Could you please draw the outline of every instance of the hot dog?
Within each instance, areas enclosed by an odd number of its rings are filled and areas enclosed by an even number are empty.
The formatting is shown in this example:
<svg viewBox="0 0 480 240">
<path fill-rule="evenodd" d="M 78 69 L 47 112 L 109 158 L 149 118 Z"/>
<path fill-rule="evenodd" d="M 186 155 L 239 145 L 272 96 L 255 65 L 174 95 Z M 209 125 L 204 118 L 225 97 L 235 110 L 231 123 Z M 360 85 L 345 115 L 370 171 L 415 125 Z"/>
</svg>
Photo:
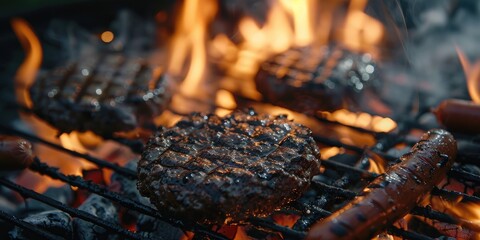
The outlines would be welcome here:
<svg viewBox="0 0 480 240">
<path fill-rule="evenodd" d="M 33 157 L 32 147 L 31 143 L 24 139 L 18 137 L 12 136 L 0 135 L 0 170 L 18 170 L 26 168 L 32 163 L 34 156 Z"/>
<path fill-rule="evenodd" d="M 445 177 L 446 173 L 451 167 L 456 156 L 457 148 L 456 142 L 452 135 L 444 130 L 434 129 L 423 135 L 422 139 L 413 147 L 411 151 L 401 157 L 401 163 L 394 165 L 384 174 L 378 177 L 370 184 L 353 200 L 345 206 L 328 217 L 315 224 L 308 233 L 307 239 L 368 239 L 382 231 L 386 227 L 407 214 L 423 197 L 427 193 Z"/>
<path fill-rule="evenodd" d="M 469 101 L 454 99 L 448 99 L 440 103 L 437 108 L 433 110 L 433 111 L 436 116 L 439 123 L 440 123 L 448 129 L 452 131 L 459 132 L 474 134 L 480 133 L 480 105 Z"/>
</svg>

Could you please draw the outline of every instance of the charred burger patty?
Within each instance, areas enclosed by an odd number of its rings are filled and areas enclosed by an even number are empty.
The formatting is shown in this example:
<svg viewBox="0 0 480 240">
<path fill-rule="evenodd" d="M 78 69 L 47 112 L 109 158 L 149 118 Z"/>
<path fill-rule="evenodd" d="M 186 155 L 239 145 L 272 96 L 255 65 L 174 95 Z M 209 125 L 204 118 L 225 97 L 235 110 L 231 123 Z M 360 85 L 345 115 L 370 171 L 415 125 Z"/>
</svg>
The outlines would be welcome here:
<svg viewBox="0 0 480 240">
<path fill-rule="evenodd" d="M 31 88 L 30 93 L 33 104 L 33 111 L 41 118 L 62 132 L 85 131 L 89 130 L 103 136 L 110 136 L 114 132 L 131 130 L 138 126 L 147 125 L 151 123 L 154 116 L 159 115 L 168 105 L 171 95 L 172 82 L 164 75 L 154 73 L 154 68 L 145 61 L 139 58 L 128 58 L 118 54 L 110 54 L 96 55 L 82 58 L 75 62 L 61 66 L 40 75 Z"/>
<path fill-rule="evenodd" d="M 318 148 L 312 137 L 310 129 L 291 121 L 284 115 L 274 116 L 259 114 L 252 111 L 238 111 L 222 118 L 215 115 L 192 114 L 170 128 L 160 127 L 153 137 L 148 142 L 138 166 L 139 181 L 138 188 L 143 195 L 149 198 L 161 213 L 180 217 L 190 221 L 221 224 L 227 219 L 236 222 L 241 221 L 251 216 L 264 216 L 298 198 L 308 187 L 313 176 L 318 173 L 320 165 Z"/>
</svg>

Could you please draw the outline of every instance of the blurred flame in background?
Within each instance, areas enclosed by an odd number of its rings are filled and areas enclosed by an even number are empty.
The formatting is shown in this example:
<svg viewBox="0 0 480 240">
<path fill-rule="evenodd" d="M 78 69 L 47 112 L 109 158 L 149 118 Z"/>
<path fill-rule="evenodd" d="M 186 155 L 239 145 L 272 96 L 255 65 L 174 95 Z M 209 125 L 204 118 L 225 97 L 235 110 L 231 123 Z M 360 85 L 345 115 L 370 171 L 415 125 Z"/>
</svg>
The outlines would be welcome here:
<svg viewBox="0 0 480 240">
<path fill-rule="evenodd" d="M 330 113 L 331 112 L 322 111 L 318 113 L 321 115 L 331 121 L 336 121 L 349 126 L 359 127 L 365 129 L 371 130 L 377 132 L 389 132 L 396 128 L 397 125 L 396 122 L 389 118 L 385 117 L 377 116 L 373 116 L 367 113 L 357 113 L 351 112 L 345 109 L 341 109 Z"/>
<path fill-rule="evenodd" d="M 480 103 L 480 60 L 476 61 L 475 63 L 471 64 L 468 59 L 460 48 L 456 47 L 456 49 L 457 53 L 465 74 L 468 91 L 473 102 L 478 103 Z"/>
<path fill-rule="evenodd" d="M 32 105 L 29 95 L 29 88 L 33 83 L 35 79 L 37 73 L 42 61 L 43 52 L 39 40 L 28 23 L 22 19 L 16 18 L 12 19 L 11 23 L 13 30 L 20 42 L 26 54 L 24 60 L 18 69 L 15 78 L 15 87 L 17 102 L 22 105 L 30 108 Z"/>
<path fill-rule="evenodd" d="M 169 61 L 168 72 L 174 75 L 179 75 L 185 70 L 183 66 L 189 66 L 187 73 L 185 75 L 180 91 L 189 96 L 195 96 L 199 89 L 201 80 L 205 77 L 205 73 L 208 68 L 207 63 L 206 42 L 208 35 L 208 28 L 209 24 L 213 19 L 217 11 L 217 5 L 215 0 L 205 0 L 201 1 L 193 0 L 185 0 L 184 4 L 179 14 L 175 27 L 175 31 L 171 39 L 171 44 L 169 47 Z"/>
</svg>

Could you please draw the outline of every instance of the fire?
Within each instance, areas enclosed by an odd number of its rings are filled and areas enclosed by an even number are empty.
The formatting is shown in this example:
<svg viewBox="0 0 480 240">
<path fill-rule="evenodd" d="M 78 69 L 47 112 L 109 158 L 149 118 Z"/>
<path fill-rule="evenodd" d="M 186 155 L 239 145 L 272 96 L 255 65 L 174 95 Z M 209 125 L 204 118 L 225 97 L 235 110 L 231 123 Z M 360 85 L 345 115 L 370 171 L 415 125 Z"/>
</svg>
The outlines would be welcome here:
<svg viewBox="0 0 480 240">
<path fill-rule="evenodd" d="M 272 215 L 272 219 L 279 225 L 284 226 L 289 228 L 293 228 L 294 224 L 300 219 L 300 216 L 293 214 L 283 214 L 280 213 Z"/>
<path fill-rule="evenodd" d="M 385 173 L 385 169 L 384 165 L 380 162 L 376 161 L 371 158 L 369 158 L 369 166 L 370 164 L 368 171 L 376 173 L 381 174 Z"/>
<path fill-rule="evenodd" d="M 187 62 L 189 66 L 188 72 L 185 75 L 181 88 L 181 92 L 188 96 L 195 96 L 201 88 L 201 80 L 205 77 L 207 66 L 206 42 L 208 37 L 208 24 L 212 21 L 217 9 L 217 3 L 213 0 L 198 1 L 196 0 L 186 0 L 179 14 L 178 23 L 175 27 L 175 32 L 171 39 L 171 45 L 169 48 L 170 52 L 168 69 L 170 73 L 176 76 L 183 75 L 183 67 Z M 186 60 L 190 57 L 189 61 Z"/>
<path fill-rule="evenodd" d="M 455 202 L 449 201 L 439 197 L 430 197 L 430 203 L 433 208 L 441 212 L 444 212 L 450 215 L 457 217 L 460 221 L 459 225 L 465 228 L 470 229 L 474 231 L 478 231 L 480 224 L 480 204 L 472 202 L 460 202 L 461 199 L 459 199 Z M 474 239 L 480 239 L 480 233 L 477 232 Z M 470 228 L 473 226 L 475 228 Z"/>
<path fill-rule="evenodd" d="M 324 148 L 320 149 L 321 157 L 324 160 L 326 160 L 341 153 L 342 153 L 342 149 L 337 147 L 326 147 L 328 148 Z"/>
<path fill-rule="evenodd" d="M 32 29 L 26 21 L 22 19 L 16 18 L 11 21 L 12 28 L 20 42 L 26 53 L 25 59 L 17 71 L 15 79 L 15 85 L 17 100 L 18 103 L 22 105 L 27 107 L 31 107 L 32 105 L 29 95 L 29 91 L 28 90 L 32 84 L 34 80 L 42 61 L 43 51 L 39 40 Z"/>
<path fill-rule="evenodd" d="M 456 49 L 457 53 L 465 74 L 466 78 L 467 85 L 470 96 L 473 101 L 477 103 L 480 103 L 480 61 L 477 61 L 472 65 L 461 49 L 457 47 Z"/>
<path fill-rule="evenodd" d="M 371 52 L 375 51 L 374 47 L 378 46 L 382 40 L 384 31 L 382 23 L 375 19 L 369 16 L 363 12 L 368 1 L 369 0 L 351 0 L 346 18 L 344 27 L 341 31 L 341 42 L 352 49 L 357 50 L 364 50 Z"/>
<path fill-rule="evenodd" d="M 221 89 L 217 91 L 216 99 L 215 101 L 217 106 L 221 108 L 217 108 L 215 113 L 220 116 L 224 116 L 230 113 L 232 111 L 229 109 L 235 109 L 237 105 L 236 104 L 234 97 L 231 92 Z"/>
<path fill-rule="evenodd" d="M 335 121 L 349 126 L 358 127 L 370 130 L 377 132 L 389 132 L 396 128 L 397 126 L 396 122 L 389 118 L 377 116 L 373 116 L 367 113 L 361 112 L 363 113 L 357 113 L 351 112 L 345 109 L 341 109 L 331 113 L 329 112 L 319 112 L 319 114 L 331 121 Z"/>
</svg>

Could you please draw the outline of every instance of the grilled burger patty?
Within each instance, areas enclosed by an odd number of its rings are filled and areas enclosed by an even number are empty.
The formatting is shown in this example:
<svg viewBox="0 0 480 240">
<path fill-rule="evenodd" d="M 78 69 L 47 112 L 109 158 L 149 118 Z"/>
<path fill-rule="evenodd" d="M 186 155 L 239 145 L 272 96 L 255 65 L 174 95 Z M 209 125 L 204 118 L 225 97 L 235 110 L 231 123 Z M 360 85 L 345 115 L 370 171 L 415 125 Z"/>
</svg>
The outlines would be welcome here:
<svg viewBox="0 0 480 240">
<path fill-rule="evenodd" d="M 61 132 L 82 131 L 90 130 L 102 136 L 110 136 L 113 132 L 130 130 L 138 126 L 151 123 L 153 117 L 160 114 L 167 106 L 171 97 L 171 89 L 172 83 L 166 75 L 154 73 L 153 67 L 140 58 L 127 58 L 119 54 L 106 54 L 81 59 L 76 62 L 59 67 L 40 75 L 30 89 L 30 93 L 33 104 L 33 110 L 38 116 L 52 125 Z"/>
<path fill-rule="evenodd" d="M 309 129 L 287 119 L 286 115 L 273 116 L 255 113 L 252 109 L 248 111 L 237 111 L 223 118 L 211 114 L 207 115 L 195 113 L 185 118 L 170 128 L 160 127 L 147 144 L 138 166 L 138 188 L 143 195 L 149 198 L 161 213 L 181 217 L 190 221 L 221 224 L 226 219 L 236 222 L 244 220 L 251 216 L 264 216 L 300 197 L 309 186 L 311 178 L 318 173 L 320 165 L 320 153 Z"/>
<path fill-rule="evenodd" d="M 354 53 L 340 46 L 328 45 L 330 46 L 293 48 L 272 57 L 263 63 L 255 78 L 257 89 L 262 94 L 265 101 L 297 111 L 309 113 L 319 110 L 326 110 L 330 111 L 340 109 L 346 104 L 350 106 L 357 102 L 357 97 L 368 88 L 375 90 L 379 84 L 375 64 L 369 55 Z"/>
</svg>

